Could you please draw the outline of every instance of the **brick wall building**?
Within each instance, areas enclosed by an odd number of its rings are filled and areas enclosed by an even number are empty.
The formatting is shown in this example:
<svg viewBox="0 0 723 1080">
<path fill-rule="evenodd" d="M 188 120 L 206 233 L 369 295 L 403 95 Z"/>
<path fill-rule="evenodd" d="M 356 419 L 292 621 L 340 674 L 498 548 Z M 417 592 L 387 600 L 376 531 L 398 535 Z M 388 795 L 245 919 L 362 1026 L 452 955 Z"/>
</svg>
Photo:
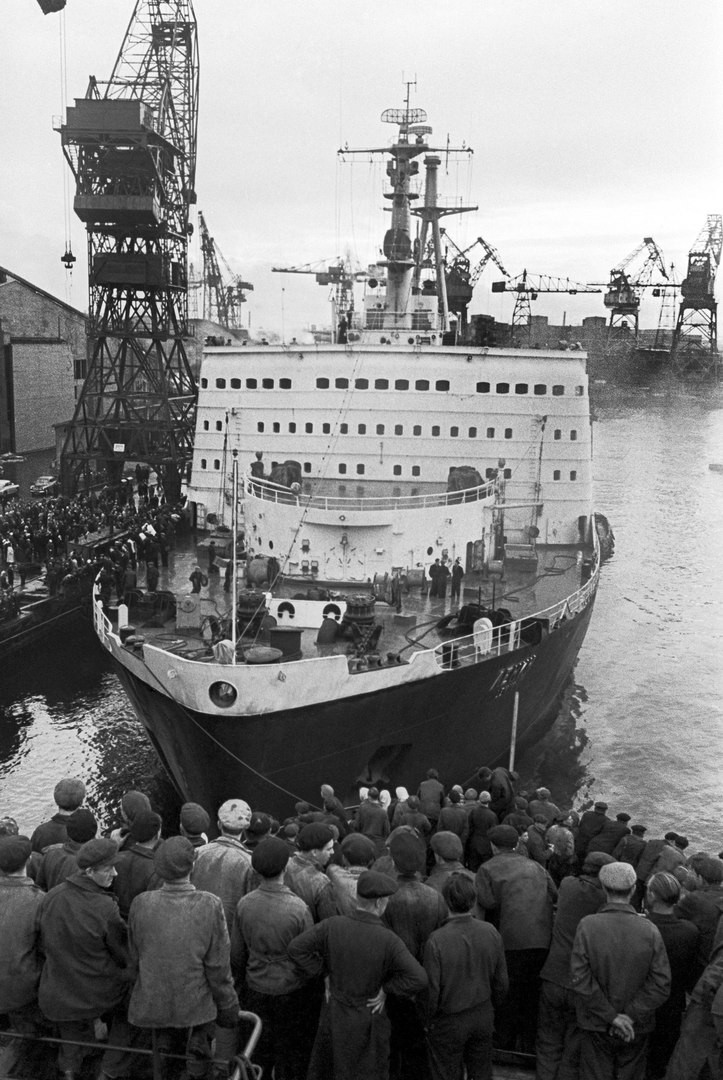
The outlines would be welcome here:
<svg viewBox="0 0 723 1080">
<path fill-rule="evenodd" d="M 0 267 L 0 345 L 2 349 L 2 363 L 0 367 L 0 452 L 12 451 L 23 453 L 55 446 L 54 425 L 73 416 L 77 392 L 87 370 L 86 315 L 8 270 Z"/>
</svg>

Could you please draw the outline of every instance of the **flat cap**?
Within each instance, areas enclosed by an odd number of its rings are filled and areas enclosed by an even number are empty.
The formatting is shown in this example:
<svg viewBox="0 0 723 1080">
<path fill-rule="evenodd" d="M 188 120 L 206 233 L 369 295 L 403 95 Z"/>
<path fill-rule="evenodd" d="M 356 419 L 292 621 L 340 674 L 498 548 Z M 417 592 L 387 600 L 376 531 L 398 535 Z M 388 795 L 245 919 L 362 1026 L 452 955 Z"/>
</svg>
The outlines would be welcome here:
<svg viewBox="0 0 723 1080">
<path fill-rule="evenodd" d="M 59 808 L 72 811 L 79 807 L 82 803 L 86 794 L 86 787 L 82 780 L 75 778 L 64 778 L 57 783 L 54 790 L 54 801 Z"/>
<path fill-rule="evenodd" d="M 602 867 L 599 873 L 599 879 L 604 888 L 619 892 L 626 892 L 634 887 L 637 879 L 635 869 L 628 863 L 614 861 Z"/>
<path fill-rule="evenodd" d="M 411 875 L 425 868 L 426 852 L 424 843 L 415 831 L 395 831 L 394 835 L 390 838 L 389 851 L 396 867 L 402 874 Z"/>
<path fill-rule="evenodd" d="M 616 814 L 616 820 L 625 823 L 629 822 L 632 816 L 624 812 Z"/>
<path fill-rule="evenodd" d="M 481 791 L 479 795 L 478 800 L 481 804 L 487 804 L 491 802 L 491 795 L 489 791 Z"/>
<path fill-rule="evenodd" d="M 371 870 L 367 870 L 360 875 L 357 884 L 357 893 L 359 897 L 370 899 L 375 899 L 391 895 L 396 892 L 398 887 L 396 882 L 388 875 Z"/>
<path fill-rule="evenodd" d="M 132 822 L 129 835 L 132 843 L 146 843 L 155 837 L 161 828 L 162 822 L 160 815 L 151 810 L 141 810 L 134 818 Z"/>
<path fill-rule="evenodd" d="M 614 858 L 605 852 L 597 851 L 586 853 L 582 867 L 582 873 L 588 875 L 596 873 L 604 866 L 615 862 Z"/>
<path fill-rule="evenodd" d="M 461 861 L 463 854 L 463 849 L 461 839 L 456 833 L 449 831 L 439 831 L 432 836 L 430 844 L 433 851 L 443 859 L 449 861 Z"/>
<path fill-rule="evenodd" d="M 251 859 L 253 869 L 266 879 L 278 876 L 286 867 L 290 854 L 289 845 L 279 838 L 272 836 L 268 836 L 262 840 L 254 850 Z"/>
<path fill-rule="evenodd" d="M 187 802 L 181 807 L 180 818 L 180 824 L 183 830 L 190 835 L 196 836 L 205 832 L 208 828 L 210 824 L 210 817 L 204 808 L 198 804 L 193 802 Z"/>
<path fill-rule="evenodd" d="M 77 854 L 77 861 L 80 870 L 115 864 L 118 857 L 118 844 L 109 838 L 99 837 L 88 841 L 81 846 Z"/>
<path fill-rule="evenodd" d="M 603 812 L 607 811 L 608 807 L 607 803 L 603 801 L 598 801 L 594 803 L 594 810 Z"/>
<path fill-rule="evenodd" d="M 154 858 L 155 869 L 160 877 L 169 881 L 185 877 L 189 874 L 194 864 L 195 850 L 189 839 L 183 836 L 174 836 L 163 841 L 156 850 Z"/>
<path fill-rule="evenodd" d="M 467 800 L 476 800 L 478 794 L 476 790 L 472 788 L 467 788 L 464 793 L 464 798 Z"/>
<path fill-rule="evenodd" d="M 122 796 L 120 805 L 122 813 L 128 822 L 132 822 L 137 814 L 144 810 L 151 810 L 151 804 L 147 795 L 141 791 L 135 790 L 130 790 Z"/>
<path fill-rule="evenodd" d="M 30 839 L 22 835 L 8 834 L 0 837 L 0 869 L 3 873 L 12 874 L 23 868 L 28 861 L 32 850 Z"/>
<path fill-rule="evenodd" d="M 334 839 L 331 828 L 326 824 L 319 822 L 312 822 L 303 826 L 298 835 L 297 840 L 298 847 L 302 851 L 308 851 L 322 848 L 327 844 Z"/>
<path fill-rule="evenodd" d="M 369 837 L 358 833 L 351 833 L 342 840 L 341 850 L 348 863 L 355 866 L 368 866 L 374 861 L 376 854 L 375 845 Z"/>
<path fill-rule="evenodd" d="M 229 831 L 239 833 L 248 827 L 253 813 L 248 803 L 241 799 L 229 799 L 219 807 L 217 817 L 221 827 Z"/>
<path fill-rule="evenodd" d="M 631 827 L 631 831 L 637 835 L 642 835 L 647 831 L 647 827 L 641 824 L 633 824 Z"/>
<path fill-rule="evenodd" d="M 513 849 L 517 846 L 519 839 L 519 835 L 517 831 L 513 826 L 507 825 L 497 825 L 487 831 L 487 837 L 490 842 L 496 846 L 508 849 Z"/>
<path fill-rule="evenodd" d="M 92 839 L 96 836 L 98 829 L 97 821 L 91 811 L 83 807 L 79 807 L 67 818 L 66 825 L 66 832 L 69 839 L 82 844 Z"/>
</svg>

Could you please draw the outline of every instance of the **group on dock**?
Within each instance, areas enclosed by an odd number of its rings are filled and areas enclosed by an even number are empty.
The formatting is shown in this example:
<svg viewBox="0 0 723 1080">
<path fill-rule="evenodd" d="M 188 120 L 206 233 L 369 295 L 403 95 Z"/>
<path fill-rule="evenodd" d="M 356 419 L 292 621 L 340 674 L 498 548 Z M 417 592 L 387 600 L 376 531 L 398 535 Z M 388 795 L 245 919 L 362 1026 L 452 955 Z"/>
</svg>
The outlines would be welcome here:
<svg viewBox="0 0 723 1080">
<path fill-rule="evenodd" d="M 76 778 L 60 779 L 54 791 L 57 812 L 25 837 L 13 816 L 0 819 L 0 1008 L 6 1032 L 61 1037 L 58 1065 L 64 1080 L 82 1077 L 101 1054 L 99 1078 L 145 1075 L 137 1061 L 162 1060 L 165 1077 L 184 1059 L 188 1076 L 230 1077 L 239 1041 L 239 1008 L 259 1015 L 264 1027 L 254 1062 L 278 1080 L 379 1078 L 437 1080 L 489 1080 L 493 1049 L 535 1055 L 538 1080 L 625 1078 L 632 1080 L 695 1080 L 706 1067 L 719 1078 L 723 1011 L 723 859 L 712 852 L 694 851 L 679 832 L 645 840 L 646 827 L 600 802 L 581 814 L 557 806 L 546 788 L 519 794 L 515 772 L 483 768 L 473 788 L 447 787 L 431 768 L 414 793 L 363 788 L 360 805 L 349 811 L 325 783 L 317 807 L 298 802 L 283 822 L 235 797 L 209 812 L 197 803 L 184 803 L 175 829 L 167 829 L 143 792 L 130 790 L 121 799 L 118 821 L 104 829 L 85 803 L 86 785 Z"/>
</svg>

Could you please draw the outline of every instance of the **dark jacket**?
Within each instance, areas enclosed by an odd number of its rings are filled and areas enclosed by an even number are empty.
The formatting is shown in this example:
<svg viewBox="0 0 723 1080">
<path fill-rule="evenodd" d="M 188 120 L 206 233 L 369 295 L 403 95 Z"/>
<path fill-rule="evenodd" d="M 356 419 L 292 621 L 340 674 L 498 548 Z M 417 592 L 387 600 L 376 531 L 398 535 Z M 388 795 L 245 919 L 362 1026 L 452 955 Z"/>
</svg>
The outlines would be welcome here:
<svg viewBox="0 0 723 1080">
<path fill-rule="evenodd" d="M 126 929 L 114 897 L 80 871 L 54 888 L 44 897 L 40 906 L 41 945 L 45 958 L 39 989 L 39 1004 L 44 1014 L 51 1020 L 64 1021 L 94 1018 L 116 1007 L 123 999 L 127 985 L 127 971 Z"/>
<path fill-rule="evenodd" d="M 420 783 L 418 791 L 418 796 L 420 800 L 420 811 L 429 818 L 432 824 L 436 823 L 442 807 L 444 803 L 444 787 L 438 779 L 432 778 L 427 778 Z"/>
<path fill-rule="evenodd" d="M 625 823 L 616 820 L 606 819 L 604 826 L 590 841 L 587 848 L 587 853 L 594 852 L 601 852 L 612 855 L 620 841 L 631 832 L 629 828 Z"/>
<path fill-rule="evenodd" d="M 548 949 L 551 939 L 554 903 L 557 898 L 557 890 L 548 872 L 537 863 L 516 852 L 504 852 L 483 863 L 477 871 L 476 880 L 478 906 L 498 928 L 502 936 L 506 951 Z"/>
<path fill-rule="evenodd" d="M 386 1011 L 374 1015 L 366 1004 L 382 988 L 388 993 L 404 997 L 412 997 L 425 989 L 428 981 L 424 969 L 411 955 L 397 935 L 385 927 L 377 916 L 370 912 L 356 910 L 354 917 L 336 916 L 322 922 L 292 940 L 288 948 L 289 956 L 308 979 L 321 974 L 329 976 L 329 998 L 323 1007 L 307 1080 L 358 1080 L 363 1077 L 385 1080 L 389 1075 L 389 1046 L 390 1026 Z"/>
<path fill-rule="evenodd" d="M 51 845 L 64 843 L 67 839 L 66 823 L 69 814 L 58 812 L 48 821 L 40 824 L 34 831 L 31 837 L 32 850 L 36 852 L 42 852 Z"/>
<path fill-rule="evenodd" d="M 637 1036 L 647 1033 L 654 1028 L 655 1010 L 668 999 L 671 984 L 670 967 L 661 935 L 652 923 L 640 917 L 630 905 L 606 903 L 598 913 L 584 917 L 577 928 L 571 960 L 572 987 L 576 994 L 577 1023 L 582 1030 L 607 1031 L 618 1013 L 625 1013 L 633 1022 Z"/>
<path fill-rule="evenodd" d="M 605 827 L 612 822 L 603 811 L 589 810 L 582 814 L 575 840 L 575 852 L 580 864 L 584 861 L 584 857 L 588 850 L 591 841 L 600 834 Z"/>
<path fill-rule="evenodd" d="M 230 942 L 221 900 L 210 893 L 196 890 L 191 883 L 166 881 L 160 890 L 142 893 L 132 902 L 129 920 L 129 941 L 132 960 L 137 976 L 130 1000 L 128 1014 L 130 1022 L 140 1027 L 164 1027 L 185 1028 L 210 1022 L 216 1018 L 217 1011 L 239 1006 L 230 970 Z"/>
<path fill-rule="evenodd" d="M 501 1003 L 507 993 L 508 979 L 503 943 L 499 934 L 490 924 L 474 919 L 471 914 L 453 916 L 431 935 L 425 946 L 423 962 L 429 981 L 425 1003 L 427 1016 L 431 1020 L 436 1015 L 450 1015 Z M 492 1027 L 492 1017 L 490 1013 L 490 1034 Z"/>
<path fill-rule="evenodd" d="M 134 844 L 121 851 L 116 865 L 117 875 L 113 882 L 113 891 L 117 898 L 122 917 L 127 920 L 132 902 L 136 896 L 147 890 L 161 887 L 162 881 L 155 872 L 154 850 L 138 844 Z"/>
<path fill-rule="evenodd" d="M 701 975 L 711 956 L 715 936 L 723 908 L 723 886 L 709 885 L 683 895 L 675 908 L 675 913 L 679 918 L 688 920 L 696 926 L 699 932 L 697 959 L 698 966 L 697 975 Z"/>
<path fill-rule="evenodd" d="M 308 905 L 315 923 L 337 914 L 334 894 L 329 877 L 318 867 L 306 852 L 296 852 L 288 861 L 283 882 Z"/>
<path fill-rule="evenodd" d="M 36 999 L 42 964 L 42 959 L 39 952 L 39 909 L 45 894 L 27 877 L 12 877 L 0 876 L 0 1015 L 21 1009 Z"/>
<path fill-rule="evenodd" d="M 640 836 L 632 833 L 623 837 L 616 846 L 612 854 L 616 861 L 626 862 L 636 868 L 643 854 L 647 842 Z"/>
<path fill-rule="evenodd" d="M 223 835 L 199 849 L 191 874 L 191 880 L 197 889 L 210 892 L 219 897 L 222 902 L 229 932 L 232 926 L 236 907 L 241 898 L 251 891 L 253 872 L 251 862 L 251 857 L 241 841 L 227 835 Z"/>
<path fill-rule="evenodd" d="M 570 960 L 576 931 L 581 919 L 600 910 L 606 900 L 605 894 L 596 877 L 582 875 L 578 877 L 566 877 L 560 882 L 557 907 L 554 920 L 551 945 L 540 975 L 541 979 L 567 988 L 571 987 Z"/>
<path fill-rule="evenodd" d="M 402 876 L 397 878 L 398 890 L 390 897 L 382 921 L 400 937 L 411 954 L 421 963 L 424 946 L 430 934 L 444 923 L 449 913 L 446 903 L 439 892 L 430 886 L 422 883 L 415 877 Z"/>
<path fill-rule="evenodd" d="M 80 848 L 81 844 L 75 841 L 67 840 L 62 844 L 54 844 L 45 849 L 35 873 L 36 884 L 46 893 L 72 875 L 78 873 L 77 853 Z"/>
</svg>

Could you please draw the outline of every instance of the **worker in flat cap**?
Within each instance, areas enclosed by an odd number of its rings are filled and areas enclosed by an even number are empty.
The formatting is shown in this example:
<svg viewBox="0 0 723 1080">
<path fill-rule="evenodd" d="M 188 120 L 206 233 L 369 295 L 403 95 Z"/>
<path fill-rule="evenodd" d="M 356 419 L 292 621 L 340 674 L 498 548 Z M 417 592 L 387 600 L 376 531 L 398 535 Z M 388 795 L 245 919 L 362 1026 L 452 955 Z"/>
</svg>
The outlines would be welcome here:
<svg viewBox="0 0 723 1080">
<path fill-rule="evenodd" d="M 65 827 L 67 819 L 76 809 L 82 805 L 86 794 L 85 784 L 79 778 L 63 778 L 56 784 L 53 795 L 57 809 L 55 814 L 47 821 L 40 824 L 34 831 L 31 837 L 32 850 L 39 853 L 52 844 L 62 843 L 68 838 Z"/>
<path fill-rule="evenodd" d="M 620 812 L 612 820 L 608 815 L 601 831 L 588 843 L 587 852 L 600 851 L 612 855 L 620 841 L 630 833 L 629 823 L 631 819 L 630 815 L 625 812 Z"/>
<path fill-rule="evenodd" d="M 358 877 L 369 868 L 375 860 L 376 852 L 374 844 L 370 838 L 358 833 L 350 833 L 341 841 L 341 852 L 343 859 L 343 865 L 329 863 L 326 871 L 332 883 L 337 914 L 352 915 L 356 907 Z"/>
<path fill-rule="evenodd" d="M 149 809 L 138 809 L 133 816 L 131 825 L 119 854 L 116 866 L 116 876 L 113 883 L 113 891 L 117 898 L 122 917 L 127 920 L 133 898 L 147 889 L 159 887 L 161 882 L 156 872 L 154 857 L 161 840 L 162 821 L 160 815 Z"/>
<path fill-rule="evenodd" d="M 118 846 L 113 840 L 101 837 L 86 841 L 77 852 L 77 871 L 52 889 L 43 899 L 39 912 L 41 947 L 45 957 L 39 988 L 38 1003 L 44 1015 L 58 1026 L 62 1039 L 93 1042 L 94 1020 L 99 1017 L 113 1018 L 113 1039 L 118 1038 L 117 1025 L 124 1022 L 128 959 L 125 927 L 116 902 L 109 890 L 115 875 Z M 86 1049 L 63 1042 L 59 1050 L 58 1067 L 65 1080 L 72 1080 L 79 1074 Z M 117 1061 L 114 1052 L 106 1051 L 102 1068 L 112 1074 Z"/>
<path fill-rule="evenodd" d="M 427 987 L 427 975 L 396 934 L 383 925 L 382 920 L 388 900 L 397 890 L 397 883 L 389 876 L 370 870 L 360 875 L 357 888 L 357 906 L 353 916 L 332 916 L 295 938 L 289 945 L 288 953 L 301 972 L 309 976 L 328 975 L 328 994 L 322 1010 L 308 1074 L 309 1080 L 357 1080 L 361 1077 L 388 1080 L 390 1027 L 385 1008 L 387 993 L 413 998 Z"/>
<path fill-rule="evenodd" d="M 516 828 L 506 825 L 498 825 L 488 832 L 494 856 L 479 867 L 476 877 L 478 906 L 499 930 L 504 943 L 509 982 L 509 995 L 497 1011 L 496 1026 L 498 1045 L 502 1049 L 533 1053 L 536 1035 L 538 998 L 540 990 L 539 975 L 550 945 L 552 931 L 553 907 L 557 897 L 557 890 L 547 870 L 516 850 L 519 839 Z"/>
<path fill-rule="evenodd" d="M 545 787 L 540 787 L 535 792 L 534 797 L 528 802 L 528 813 L 533 819 L 536 814 L 542 814 L 548 822 L 550 824 L 561 815 L 560 808 L 551 800 L 551 793 L 549 789 Z"/>
<path fill-rule="evenodd" d="M 540 974 L 542 985 L 540 994 L 536 1048 L 536 1080 L 554 1080 L 558 1077 L 576 1077 L 579 1063 L 580 1039 L 576 1016 L 576 995 L 572 989 L 569 966 L 576 929 L 583 917 L 597 912 L 605 902 L 605 894 L 598 879 L 601 867 L 614 861 L 611 855 L 601 852 L 593 852 L 586 857 L 579 876 L 566 876 L 560 883 L 550 949 Z"/>
<path fill-rule="evenodd" d="M 636 868 L 646 846 L 645 834 L 647 830 L 644 825 L 636 823 L 630 827 L 630 832 L 621 839 L 612 853 L 615 860 L 626 862 Z"/>
<path fill-rule="evenodd" d="M 489 831 L 498 824 L 498 818 L 490 808 L 491 797 L 488 791 L 482 790 L 479 795 L 476 805 L 469 811 L 469 827 L 466 842 L 466 864 L 474 873 L 481 864 L 492 857 L 492 849 L 488 836 Z"/>
<path fill-rule="evenodd" d="M 338 824 L 341 839 L 343 839 L 349 830 L 349 820 L 348 815 L 341 801 L 336 795 L 334 789 L 331 785 L 325 783 L 321 785 L 320 793 L 325 814 L 329 817 L 333 817 Z"/>
<path fill-rule="evenodd" d="M 259 879 L 259 886 L 239 899 L 235 912 L 231 935 L 232 970 L 244 1007 L 256 1013 L 262 1020 L 262 1033 L 254 1055 L 255 1064 L 262 1067 L 264 1077 L 274 1075 L 292 1078 L 305 1078 L 321 1005 L 321 993 L 310 995 L 307 991 L 304 978 L 286 954 L 289 943 L 300 934 L 312 927 L 313 921 L 308 905 L 284 883 L 284 873 L 291 853 L 288 844 L 279 838 L 270 836 L 261 841 L 252 854 L 252 867 Z"/>
<path fill-rule="evenodd" d="M 608 804 L 601 800 L 594 802 L 592 809 L 586 810 L 581 816 L 575 840 L 575 852 L 579 863 L 581 866 L 591 841 L 596 837 L 610 824 L 610 820 L 607 816 Z"/>
<path fill-rule="evenodd" d="M 313 822 L 303 826 L 297 836 L 297 851 L 290 857 L 285 873 L 285 884 L 309 906 L 314 921 L 318 922 L 337 913 L 331 881 L 325 871 L 334 851 L 334 835 L 330 826 L 320 822 Z"/>
<path fill-rule="evenodd" d="M 91 811 L 84 807 L 80 807 L 66 819 L 66 841 L 61 844 L 54 844 L 46 848 L 35 868 L 33 876 L 38 886 L 46 892 L 78 870 L 77 855 L 82 845 L 96 836 L 98 829 L 97 821 Z M 32 861 L 39 859 L 36 853 Z"/>
<path fill-rule="evenodd" d="M 434 866 L 426 880 L 426 884 L 441 893 L 448 878 L 454 874 L 460 874 L 474 881 L 474 874 L 463 866 L 463 847 L 461 839 L 456 833 L 443 830 L 436 833 L 432 838 L 430 844 L 434 859 Z"/>
<path fill-rule="evenodd" d="M 187 802 L 181 807 L 179 823 L 181 835 L 189 839 L 193 846 L 198 849 L 208 842 L 207 831 L 210 825 L 210 817 L 204 808 L 195 802 Z"/>
<path fill-rule="evenodd" d="M 186 1054 L 186 1067 L 189 1078 L 206 1076 L 211 1057 L 214 1035 L 216 1039 L 216 1057 L 229 1061 L 235 1052 L 239 1006 L 230 968 L 230 941 L 221 900 L 213 894 L 196 889 L 189 878 L 195 861 L 195 849 L 190 839 L 184 836 L 173 836 L 160 844 L 154 855 L 156 872 L 163 883 L 161 888 L 141 893 L 132 901 L 129 918 L 129 945 L 136 977 L 129 1003 L 128 1017 L 133 1025 L 153 1031 L 154 1044 L 160 1051 Z"/>
<path fill-rule="evenodd" d="M 252 814 L 249 804 L 241 798 L 234 798 L 225 801 L 218 809 L 217 818 L 219 836 L 197 850 L 191 880 L 197 889 L 211 892 L 221 899 L 230 933 L 237 902 L 252 888 L 252 877 L 251 856 L 243 841 L 243 834 L 251 822 Z"/>
<path fill-rule="evenodd" d="M 375 787 L 370 787 L 366 798 L 362 800 L 353 817 L 352 828 L 356 831 L 368 836 L 374 843 L 378 857 L 384 854 L 385 841 L 391 830 L 389 818 L 379 799 L 379 790 Z M 395 818 L 394 825 L 398 824 Z"/>
<path fill-rule="evenodd" d="M 636 872 L 629 863 L 612 862 L 599 869 L 599 880 L 605 892 L 606 902 L 598 913 L 585 916 L 578 925 L 573 946 L 570 968 L 572 987 L 576 995 L 577 1020 L 581 1035 L 579 1080 L 611 1080 L 622 1077 L 628 1080 L 645 1080 L 647 1040 L 655 1024 L 655 1010 L 668 999 L 671 984 L 670 967 L 660 931 L 649 920 L 639 918 L 630 902 L 636 886 Z"/>
<path fill-rule="evenodd" d="M 27 866 L 31 853 L 31 842 L 27 836 L 16 834 L 0 835 L 0 1014 L 8 1016 L 10 1029 L 23 1034 L 41 1034 L 37 1006 L 37 991 L 43 961 L 38 948 L 38 909 L 45 895 L 27 875 Z M 8 1046 L 3 1055 L 3 1072 L 12 1076 L 14 1066 L 22 1051 L 18 1042 L 15 1054 Z"/>
</svg>

